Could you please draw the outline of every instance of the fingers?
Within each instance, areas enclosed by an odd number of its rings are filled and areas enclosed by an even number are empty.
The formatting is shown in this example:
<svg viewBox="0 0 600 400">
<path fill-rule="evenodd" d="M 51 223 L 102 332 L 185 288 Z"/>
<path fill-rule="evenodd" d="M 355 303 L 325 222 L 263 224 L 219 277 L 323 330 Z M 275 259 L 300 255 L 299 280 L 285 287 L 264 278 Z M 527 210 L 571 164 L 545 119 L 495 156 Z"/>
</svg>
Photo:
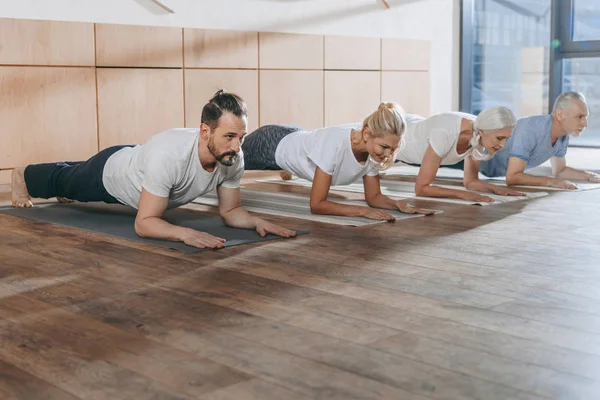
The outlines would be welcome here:
<svg viewBox="0 0 600 400">
<path fill-rule="evenodd" d="M 200 233 L 195 239 L 193 243 L 194 247 L 205 248 L 223 248 L 226 241 L 225 239 L 217 237 L 204 233 Z"/>
</svg>

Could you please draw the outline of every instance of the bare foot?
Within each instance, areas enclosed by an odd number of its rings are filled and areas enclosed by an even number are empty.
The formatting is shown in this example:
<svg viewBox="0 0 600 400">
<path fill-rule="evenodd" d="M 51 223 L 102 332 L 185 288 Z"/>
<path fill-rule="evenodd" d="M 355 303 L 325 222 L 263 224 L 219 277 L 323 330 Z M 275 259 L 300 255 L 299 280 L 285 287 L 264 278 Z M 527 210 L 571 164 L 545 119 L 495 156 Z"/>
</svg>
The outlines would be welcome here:
<svg viewBox="0 0 600 400">
<path fill-rule="evenodd" d="M 57 197 L 57 201 L 60 203 L 74 203 L 75 201 L 73 200 L 61 197 Z"/>
<path fill-rule="evenodd" d="M 13 206 L 19 208 L 32 207 L 33 205 L 31 201 L 31 198 L 27 190 L 26 184 L 24 178 L 24 168 L 16 168 L 12 170 L 11 179 L 11 198 Z"/>
<path fill-rule="evenodd" d="M 280 172 L 280 176 L 282 180 L 291 180 L 292 178 L 292 174 L 290 172 L 283 170 Z"/>
</svg>

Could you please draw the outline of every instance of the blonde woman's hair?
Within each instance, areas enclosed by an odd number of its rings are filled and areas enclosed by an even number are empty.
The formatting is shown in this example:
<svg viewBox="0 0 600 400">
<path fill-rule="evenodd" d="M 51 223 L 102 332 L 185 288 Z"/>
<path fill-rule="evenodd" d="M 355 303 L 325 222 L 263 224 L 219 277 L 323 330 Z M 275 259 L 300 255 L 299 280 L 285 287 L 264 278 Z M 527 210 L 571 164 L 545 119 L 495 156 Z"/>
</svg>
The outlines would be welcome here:
<svg viewBox="0 0 600 400">
<path fill-rule="evenodd" d="M 379 170 L 383 170 L 389 168 L 395 161 L 396 154 L 401 148 L 403 144 L 403 138 L 406 128 L 405 112 L 401 106 L 394 102 L 384 102 L 379 105 L 379 108 L 363 120 L 363 129 L 368 128 L 373 137 L 382 137 L 388 135 L 395 135 L 400 137 L 400 145 L 393 155 L 380 164 Z"/>
<path fill-rule="evenodd" d="M 488 154 L 481 143 L 481 135 L 497 131 L 509 127 L 514 128 L 517 122 L 514 113 L 506 107 L 500 106 L 498 107 L 491 107 L 483 110 L 476 118 L 473 124 L 473 136 L 470 142 L 473 149 L 471 157 L 476 160 L 487 160 L 493 157 L 493 155 Z"/>
</svg>

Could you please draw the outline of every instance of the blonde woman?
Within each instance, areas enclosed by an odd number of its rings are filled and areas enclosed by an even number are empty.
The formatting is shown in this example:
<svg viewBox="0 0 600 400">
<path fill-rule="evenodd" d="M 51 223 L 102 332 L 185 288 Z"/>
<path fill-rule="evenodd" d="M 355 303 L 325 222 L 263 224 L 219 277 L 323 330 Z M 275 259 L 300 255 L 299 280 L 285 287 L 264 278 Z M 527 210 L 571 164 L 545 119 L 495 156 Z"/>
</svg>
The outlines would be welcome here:
<svg viewBox="0 0 600 400">
<path fill-rule="evenodd" d="M 525 195 L 519 192 L 479 180 L 480 161 L 491 159 L 497 151 L 504 147 L 516 123 L 516 119 L 512 111 L 505 107 L 492 107 L 484 110 L 477 116 L 459 112 L 442 113 L 426 118 L 410 114 L 406 115 L 407 127 L 404 139 L 405 144 L 396 157 L 397 160 L 411 165 L 419 165 L 420 167 L 415 186 L 415 192 L 418 196 L 454 198 L 463 200 L 493 202 L 491 197 L 469 191 L 489 192 L 499 195 Z M 449 189 L 432 185 L 440 166 L 464 169 L 463 186 L 471 191 Z"/>
<path fill-rule="evenodd" d="M 363 123 L 329 127 L 308 131 L 292 125 L 266 125 L 256 130 L 248 136 L 242 146 L 245 170 L 281 170 L 286 171 L 312 182 L 310 205 L 312 213 L 348 216 L 360 216 L 377 220 L 393 221 L 394 217 L 380 209 L 396 209 L 405 213 L 433 214 L 433 211 L 420 209 L 385 196 L 380 191 L 379 170 L 389 167 L 394 161 L 394 155 L 398 150 L 406 125 L 401 107 L 395 103 L 382 103 L 375 112 L 364 119 Z M 363 177 L 365 198 L 370 207 L 339 204 L 328 200 L 328 194 L 331 186 L 350 184 Z"/>
</svg>

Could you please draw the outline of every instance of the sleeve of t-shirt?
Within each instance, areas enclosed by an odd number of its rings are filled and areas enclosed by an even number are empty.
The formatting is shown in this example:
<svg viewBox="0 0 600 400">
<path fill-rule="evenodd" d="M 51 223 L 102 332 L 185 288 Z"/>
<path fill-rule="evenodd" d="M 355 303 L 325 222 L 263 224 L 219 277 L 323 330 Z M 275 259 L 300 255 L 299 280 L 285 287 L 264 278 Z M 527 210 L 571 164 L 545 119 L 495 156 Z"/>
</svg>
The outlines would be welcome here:
<svg viewBox="0 0 600 400">
<path fill-rule="evenodd" d="M 512 135 L 512 144 L 508 155 L 510 156 L 519 158 L 528 162 L 536 146 L 536 138 L 538 133 L 528 128 L 528 124 L 524 123 L 525 124 L 517 124 Z"/>
<path fill-rule="evenodd" d="M 335 171 L 336 166 L 339 162 L 340 154 L 340 150 L 338 144 L 334 149 L 329 146 L 324 145 L 322 146 L 315 146 L 310 153 L 307 154 L 308 158 L 318 167 L 324 172 L 329 175 L 333 175 Z"/>
<path fill-rule="evenodd" d="M 443 159 L 452 149 L 454 145 L 454 138 L 447 130 L 443 129 L 432 129 L 429 136 L 429 143 L 432 148 L 437 155 Z"/>
<path fill-rule="evenodd" d="M 375 167 L 371 169 L 367 174 L 367 176 L 378 176 L 379 174 L 379 170 Z"/>
<path fill-rule="evenodd" d="M 238 155 L 238 159 L 234 165 L 228 168 L 228 172 L 226 175 L 225 179 L 218 185 L 226 188 L 235 189 L 239 188 L 241 184 L 241 179 L 243 175 L 244 171 L 244 157 L 242 152 L 240 151 Z"/>
<path fill-rule="evenodd" d="M 168 198 L 171 190 L 177 181 L 177 166 L 172 157 L 167 153 L 163 151 L 154 151 L 146 154 L 146 158 L 144 168 L 144 176 L 142 186 L 146 191 L 156 196 L 164 198 Z"/>
</svg>

